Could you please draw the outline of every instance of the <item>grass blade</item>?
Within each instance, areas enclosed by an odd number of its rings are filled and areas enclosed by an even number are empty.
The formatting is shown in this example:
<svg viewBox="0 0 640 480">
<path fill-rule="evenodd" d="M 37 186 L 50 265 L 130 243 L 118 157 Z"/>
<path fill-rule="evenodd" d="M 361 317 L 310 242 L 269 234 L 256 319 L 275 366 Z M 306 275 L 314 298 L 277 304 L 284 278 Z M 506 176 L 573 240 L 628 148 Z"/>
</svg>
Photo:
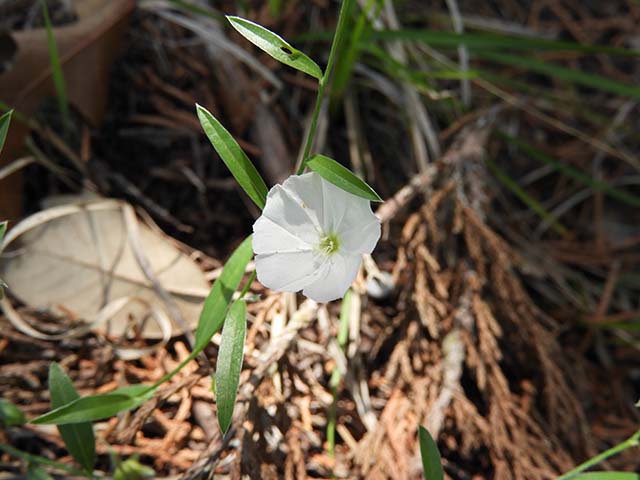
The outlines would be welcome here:
<svg viewBox="0 0 640 480">
<path fill-rule="evenodd" d="M 4 222 L 0 222 L 0 246 L 2 245 L 2 241 L 7 228 L 8 222 L 6 221 L 2 221 Z M 4 288 L 6 288 L 6 285 L 2 279 L 0 277 L 0 299 L 4 298 Z"/>
<path fill-rule="evenodd" d="M 326 435 L 328 446 L 328 453 L 331 458 L 335 456 L 337 413 L 338 390 L 342 377 L 340 370 L 335 364 L 329 383 L 331 389 L 333 400 L 329 409 L 327 423 Z M 351 308 L 353 293 L 349 287 L 343 299 L 340 312 L 339 327 L 337 338 L 338 345 L 341 351 L 344 351 L 348 341 L 349 327 L 351 319 Z"/>
<path fill-rule="evenodd" d="M 597 180 L 585 173 L 546 154 L 520 139 L 513 137 L 498 131 L 499 135 L 511 144 L 516 146 L 526 154 L 535 159 L 552 166 L 557 171 L 589 187 L 595 191 L 602 192 L 611 197 L 635 207 L 640 207 L 640 197 L 614 187 L 602 181 Z"/>
<path fill-rule="evenodd" d="M 63 440 L 69 452 L 79 464 L 83 467 L 86 472 L 91 473 L 95 464 L 96 457 L 94 432 L 91 423 L 87 422 L 67 425 L 58 425 L 58 429 Z M 57 362 L 53 362 L 50 366 L 49 373 L 49 387 L 52 405 L 53 409 L 63 406 L 80 398 L 70 379 Z"/>
<path fill-rule="evenodd" d="M 322 78 L 323 74 L 319 66 L 310 58 L 305 54 L 294 47 L 278 35 L 260 25 L 237 16 L 227 16 L 228 20 L 235 30 L 252 43 L 278 61 L 305 73 L 319 80 Z"/>
<path fill-rule="evenodd" d="M 372 32 L 366 40 L 380 40 L 417 41 L 426 43 L 435 48 L 448 48 L 453 49 L 464 46 L 472 50 L 484 51 L 491 50 L 515 50 L 537 51 L 541 50 L 556 51 L 573 51 L 585 54 L 607 54 L 625 56 L 638 56 L 640 52 L 636 50 L 603 46 L 587 45 L 574 42 L 552 40 L 537 38 L 526 38 L 515 36 L 473 32 L 457 33 L 449 31 L 438 31 L 418 29 L 403 29 L 399 30 L 383 30 Z"/>
<path fill-rule="evenodd" d="M 555 219 L 538 201 L 533 198 L 504 171 L 496 163 L 491 160 L 487 160 L 487 165 L 489 169 L 502 184 L 533 211 L 541 217 L 544 221 L 548 222 L 552 229 L 561 236 L 567 236 L 569 232 L 566 228 Z"/>
<path fill-rule="evenodd" d="M 8 132 L 9 126 L 13 112 L 13 110 L 11 110 L 0 116 L 0 153 L 1 153 L 5 143 Z"/>
<path fill-rule="evenodd" d="M 200 350 L 208 344 L 212 336 L 219 330 L 223 323 L 233 294 L 237 289 L 244 274 L 247 265 L 253 255 L 251 235 L 238 246 L 225 265 L 221 275 L 215 282 L 204 304 L 196 331 L 194 350 Z"/>
<path fill-rule="evenodd" d="M 339 58 L 336 62 L 331 82 L 330 96 L 333 104 L 337 101 L 342 98 L 353 75 L 353 71 L 361 53 L 360 45 L 363 37 L 367 31 L 371 28 L 368 19 L 377 17 L 377 10 L 381 7 L 380 3 L 374 0 L 367 0 L 360 13 L 353 27 L 349 29 L 349 36 L 343 38 L 344 46 L 338 46 L 340 53 Z M 346 12 L 347 20 L 351 16 L 351 12 Z"/>
<path fill-rule="evenodd" d="M 640 474 L 631 472 L 589 472 L 585 473 L 582 473 L 575 476 L 571 477 L 572 480 L 640 480 Z"/>
<path fill-rule="evenodd" d="M 266 185 L 255 167 L 233 137 L 209 111 L 200 105 L 196 105 L 198 117 L 202 127 L 214 148 L 241 187 L 260 209 L 264 208 L 268 191 Z"/>
<path fill-rule="evenodd" d="M 529 57 L 513 55 L 502 53 L 483 51 L 477 53 L 480 57 L 503 64 L 528 70 L 537 73 L 547 75 L 554 78 L 606 92 L 635 99 L 640 99 L 640 88 L 635 86 L 624 84 L 615 80 L 594 74 L 568 68 Z"/>
<path fill-rule="evenodd" d="M 53 32 L 53 28 L 51 22 L 47 5 L 45 0 L 40 0 L 42 7 L 45 26 L 47 33 L 51 70 L 59 108 L 65 130 L 70 132 L 71 124 L 71 119 L 65 81 L 58 51 Z"/>
<path fill-rule="evenodd" d="M 349 193 L 374 202 L 382 202 L 382 200 L 374 190 L 365 182 L 358 177 L 352 172 L 334 160 L 323 155 L 317 154 L 312 157 L 307 163 L 308 167 L 323 177 L 323 178 Z"/>
<path fill-rule="evenodd" d="M 348 340 L 350 320 L 351 307 L 353 292 L 350 287 L 345 294 L 343 298 L 340 311 L 339 324 L 339 328 L 337 338 L 338 343 L 341 349 L 344 350 Z"/>
<path fill-rule="evenodd" d="M 203 16 L 210 18 L 216 21 L 221 22 L 224 20 L 225 16 L 221 13 L 209 7 L 203 6 L 197 4 L 182 0 L 167 0 L 174 6 L 185 11 L 196 15 Z"/>
<path fill-rule="evenodd" d="M 423 468 L 424 480 L 443 480 L 444 474 L 438 449 L 436 443 L 424 426 L 419 426 L 419 438 L 420 450 Z"/>
<path fill-rule="evenodd" d="M 217 359 L 215 377 L 217 413 L 219 424 L 222 432 L 226 433 L 231 423 L 236 396 L 243 359 L 244 345 L 246 333 L 246 302 L 239 300 L 233 303 L 225 320 Z"/>
</svg>

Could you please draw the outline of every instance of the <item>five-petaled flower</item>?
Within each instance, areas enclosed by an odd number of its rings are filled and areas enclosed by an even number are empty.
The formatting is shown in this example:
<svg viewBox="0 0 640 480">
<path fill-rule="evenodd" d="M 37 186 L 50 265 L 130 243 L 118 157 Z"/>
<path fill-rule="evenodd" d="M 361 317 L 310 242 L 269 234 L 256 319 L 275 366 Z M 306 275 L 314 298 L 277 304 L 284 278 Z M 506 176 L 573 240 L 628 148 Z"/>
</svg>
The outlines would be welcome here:
<svg viewBox="0 0 640 480">
<path fill-rule="evenodd" d="M 253 249 L 256 256 L 256 268 L 258 280 L 264 285 L 276 291 L 295 292 L 302 290 L 304 295 L 318 302 L 327 302 L 343 297 L 349 287 L 355 280 L 363 255 L 372 252 L 380 236 L 380 221 L 372 212 L 369 201 L 349 193 L 323 179 L 319 174 L 312 172 L 289 177 L 282 185 L 275 185 L 269 192 L 263 213 L 253 226 Z"/>
</svg>

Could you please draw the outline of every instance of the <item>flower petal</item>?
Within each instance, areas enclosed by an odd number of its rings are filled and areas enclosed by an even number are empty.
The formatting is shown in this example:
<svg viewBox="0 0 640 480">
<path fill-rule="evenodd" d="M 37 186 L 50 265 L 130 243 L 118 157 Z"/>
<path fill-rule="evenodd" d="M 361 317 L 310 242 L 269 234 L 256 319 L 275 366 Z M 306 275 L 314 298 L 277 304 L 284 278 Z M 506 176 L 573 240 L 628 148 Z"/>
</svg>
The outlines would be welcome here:
<svg viewBox="0 0 640 480">
<path fill-rule="evenodd" d="M 253 224 L 253 233 L 252 246 L 255 254 L 283 253 L 289 253 L 303 251 L 309 251 L 313 249 L 311 245 L 303 240 L 293 232 L 287 230 L 272 220 L 263 215 Z"/>
<path fill-rule="evenodd" d="M 323 230 L 323 223 L 324 213 L 322 185 L 319 176 L 312 172 L 301 175 L 291 175 L 281 186 L 286 192 L 304 212 L 308 218 L 315 226 L 319 230 Z"/>
<path fill-rule="evenodd" d="M 352 212 L 348 213 L 342 223 L 338 234 L 341 248 L 346 252 L 354 253 L 367 254 L 371 253 L 374 249 L 381 235 L 381 226 L 380 221 L 371 211 L 370 207 L 367 205 L 369 211 L 368 214 L 363 213 L 359 219 L 352 218 Z"/>
<path fill-rule="evenodd" d="M 278 225 L 283 229 L 306 243 L 314 245 L 319 241 L 319 226 L 315 220 L 304 207 L 298 199 L 291 195 L 290 191 L 279 185 L 275 185 L 268 193 L 266 204 L 262 215 L 267 218 L 273 223 Z"/>
<path fill-rule="evenodd" d="M 323 303 L 342 298 L 355 279 L 357 275 L 362 259 L 361 255 L 356 255 L 342 254 L 338 253 L 329 257 L 312 283 L 304 288 L 303 294 L 314 301 Z"/>
<path fill-rule="evenodd" d="M 380 237 L 380 221 L 373 213 L 369 201 L 349 193 L 322 179 L 324 191 L 324 220 L 325 232 L 337 233 L 343 249 L 352 253 L 371 253 Z"/>
<path fill-rule="evenodd" d="M 299 291 L 314 282 L 322 270 L 324 259 L 316 253 L 311 251 L 299 251 L 301 252 L 259 254 L 255 257 L 257 278 L 263 285 L 273 290 L 291 292 Z"/>
</svg>

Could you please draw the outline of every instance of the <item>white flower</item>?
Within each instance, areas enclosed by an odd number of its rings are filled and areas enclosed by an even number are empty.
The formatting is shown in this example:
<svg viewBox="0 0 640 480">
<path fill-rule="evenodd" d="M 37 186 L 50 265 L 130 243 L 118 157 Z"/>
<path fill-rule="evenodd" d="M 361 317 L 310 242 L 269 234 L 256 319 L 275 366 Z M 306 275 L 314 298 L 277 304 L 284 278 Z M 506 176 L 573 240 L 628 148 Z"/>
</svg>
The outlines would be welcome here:
<svg viewBox="0 0 640 480">
<path fill-rule="evenodd" d="M 349 193 L 328 182 L 315 172 L 291 176 L 281 185 L 275 185 L 269 192 L 263 214 L 254 224 L 253 249 L 256 256 L 256 267 L 258 280 L 267 287 L 277 291 L 294 292 L 302 290 L 304 295 L 318 302 L 327 302 L 343 297 L 357 275 L 363 254 L 372 252 L 380 236 L 380 221 L 372 212 L 369 201 Z"/>
</svg>

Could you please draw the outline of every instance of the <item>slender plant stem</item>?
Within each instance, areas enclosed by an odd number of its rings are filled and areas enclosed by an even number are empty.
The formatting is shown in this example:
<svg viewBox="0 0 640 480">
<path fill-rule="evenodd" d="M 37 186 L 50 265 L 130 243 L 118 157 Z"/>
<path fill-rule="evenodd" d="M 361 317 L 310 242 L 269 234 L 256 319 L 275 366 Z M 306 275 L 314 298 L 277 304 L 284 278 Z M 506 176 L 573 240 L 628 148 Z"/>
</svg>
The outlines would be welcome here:
<svg viewBox="0 0 640 480">
<path fill-rule="evenodd" d="M 30 463 L 46 465 L 69 473 L 78 476 L 89 477 L 90 473 L 79 470 L 72 466 L 51 460 L 47 458 L 32 454 L 15 448 L 9 445 L 4 444 L 0 444 L 0 451 L 4 451 L 8 454 L 21 459 Z"/>
<path fill-rule="evenodd" d="M 246 294 L 249 290 L 251 286 L 251 285 L 256 278 L 256 270 L 253 270 L 250 275 L 248 280 L 242 290 L 239 296 L 239 300 L 243 299 Z"/>
<path fill-rule="evenodd" d="M 168 381 L 174 376 L 200 353 L 204 349 L 207 344 L 204 344 L 202 347 L 194 349 L 188 357 L 184 360 L 173 370 L 165 375 L 144 391 L 139 395 L 142 395 L 156 389 L 162 384 Z M 238 298 L 239 301 L 245 296 L 256 277 L 256 271 L 254 270 L 250 275 L 248 280 L 244 286 Z"/>
<path fill-rule="evenodd" d="M 627 439 L 619 444 L 599 454 L 576 467 L 570 471 L 560 476 L 555 480 L 567 480 L 614 455 L 620 453 L 628 448 L 640 446 L 640 429 L 637 432 Z"/>
<path fill-rule="evenodd" d="M 350 9 L 353 0 L 343 0 L 341 5 L 338 22 L 331 46 L 328 62 L 322 77 L 319 81 L 319 85 L 310 127 L 307 136 L 303 156 L 297 171 L 298 176 L 304 172 L 309 157 L 312 144 L 315 136 L 319 114 L 324 97 L 326 87 L 328 83 L 334 65 L 338 47 L 342 43 L 342 39 L 346 30 L 348 13 Z"/>
<path fill-rule="evenodd" d="M 337 421 L 337 412 L 338 390 L 342 375 L 336 364 L 333 371 L 330 379 L 330 383 L 333 399 L 332 403 L 329 409 L 326 435 L 328 444 L 328 452 L 330 457 L 334 459 L 335 453 L 335 436 Z M 337 339 L 339 349 L 344 352 L 347 344 L 350 319 L 350 311 L 353 292 L 350 288 L 346 293 L 343 300 L 340 315 L 340 321 Z"/>
</svg>

